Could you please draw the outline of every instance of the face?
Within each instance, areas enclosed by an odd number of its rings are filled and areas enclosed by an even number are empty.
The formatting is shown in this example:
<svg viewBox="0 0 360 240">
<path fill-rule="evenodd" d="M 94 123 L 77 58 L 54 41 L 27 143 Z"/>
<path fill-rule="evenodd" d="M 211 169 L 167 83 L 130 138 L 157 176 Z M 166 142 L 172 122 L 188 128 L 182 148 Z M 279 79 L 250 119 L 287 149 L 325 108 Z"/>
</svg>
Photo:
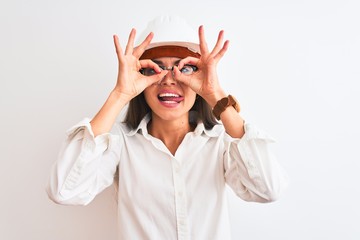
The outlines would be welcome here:
<svg viewBox="0 0 360 240">
<path fill-rule="evenodd" d="M 188 118 L 188 114 L 195 102 L 196 97 L 196 93 L 187 86 L 175 80 L 172 75 L 172 71 L 169 71 L 165 77 L 158 83 L 150 86 L 144 90 L 144 94 L 146 102 L 152 110 L 153 114 L 153 118 L 158 117 L 164 120 L 176 120 L 182 118 Z M 159 65 L 168 68 L 178 64 L 181 59 L 173 57 L 165 57 L 152 60 Z"/>
</svg>

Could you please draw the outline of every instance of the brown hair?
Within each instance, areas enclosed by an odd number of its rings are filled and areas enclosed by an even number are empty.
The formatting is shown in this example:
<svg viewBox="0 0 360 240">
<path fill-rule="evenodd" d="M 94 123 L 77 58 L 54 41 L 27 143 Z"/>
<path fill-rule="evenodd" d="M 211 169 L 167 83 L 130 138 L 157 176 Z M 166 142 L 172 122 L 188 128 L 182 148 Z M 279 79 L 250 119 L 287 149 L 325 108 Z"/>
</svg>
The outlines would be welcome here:
<svg viewBox="0 0 360 240">
<path fill-rule="evenodd" d="M 141 94 L 137 96 L 130 101 L 126 116 L 124 122 L 132 129 L 136 129 L 145 115 L 152 111 L 146 102 L 143 92 Z M 196 124 L 199 120 L 203 122 L 205 129 L 211 129 L 218 123 L 212 113 L 211 107 L 208 104 L 203 98 L 197 95 L 195 102 L 190 111 L 195 111 L 197 114 L 197 119 L 193 120 Z"/>
</svg>

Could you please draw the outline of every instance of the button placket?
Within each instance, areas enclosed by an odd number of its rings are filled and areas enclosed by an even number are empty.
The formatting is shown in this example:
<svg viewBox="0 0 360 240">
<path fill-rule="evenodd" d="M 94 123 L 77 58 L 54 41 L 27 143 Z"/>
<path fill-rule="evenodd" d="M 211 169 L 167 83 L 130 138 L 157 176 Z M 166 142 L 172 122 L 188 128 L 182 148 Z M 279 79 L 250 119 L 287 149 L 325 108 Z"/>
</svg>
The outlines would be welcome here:
<svg viewBox="0 0 360 240">
<path fill-rule="evenodd" d="M 177 230 L 178 239 L 181 240 L 189 239 L 190 233 L 188 228 L 188 224 L 187 205 L 185 193 L 185 183 L 183 178 L 181 174 L 181 166 L 179 162 L 175 159 L 172 159 L 173 179 L 174 183 L 175 203 L 176 212 Z"/>
</svg>

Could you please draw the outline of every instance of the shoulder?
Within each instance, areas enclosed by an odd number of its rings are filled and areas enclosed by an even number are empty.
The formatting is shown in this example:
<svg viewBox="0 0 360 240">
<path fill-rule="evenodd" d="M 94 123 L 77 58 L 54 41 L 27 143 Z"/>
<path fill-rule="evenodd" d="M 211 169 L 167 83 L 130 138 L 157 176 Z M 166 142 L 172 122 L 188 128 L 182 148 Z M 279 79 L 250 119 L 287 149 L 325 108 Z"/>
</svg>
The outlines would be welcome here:
<svg viewBox="0 0 360 240">
<path fill-rule="evenodd" d="M 224 135 L 225 131 L 224 126 L 221 124 L 214 125 L 211 129 L 207 129 L 205 128 L 203 123 L 199 122 L 195 130 L 195 134 L 204 134 L 209 137 L 220 137 Z"/>
<path fill-rule="evenodd" d="M 129 136 L 134 135 L 137 131 L 137 129 L 134 129 L 127 125 L 126 123 L 122 122 L 119 122 L 115 123 L 113 131 L 114 131 L 114 133 L 122 135 Z"/>
</svg>

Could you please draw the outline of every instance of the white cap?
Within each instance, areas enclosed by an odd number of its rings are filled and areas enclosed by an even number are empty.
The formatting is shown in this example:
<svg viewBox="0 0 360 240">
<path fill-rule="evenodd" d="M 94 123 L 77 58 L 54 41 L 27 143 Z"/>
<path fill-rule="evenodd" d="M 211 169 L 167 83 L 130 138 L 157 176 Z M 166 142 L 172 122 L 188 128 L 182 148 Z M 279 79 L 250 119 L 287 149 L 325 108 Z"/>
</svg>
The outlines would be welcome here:
<svg viewBox="0 0 360 240">
<path fill-rule="evenodd" d="M 200 57 L 199 41 L 197 31 L 193 28 L 183 19 L 177 16 L 161 16 L 156 18 L 149 22 L 146 28 L 139 36 L 137 40 L 137 45 L 141 43 L 146 37 L 150 32 L 154 32 L 154 36 L 151 43 L 147 47 L 145 52 L 141 57 L 141 59 L 147 58 L 148 59 L 152 59 L 160 57 L 178 57 L 183 58 L 189 56 Z"/>
</svg>

